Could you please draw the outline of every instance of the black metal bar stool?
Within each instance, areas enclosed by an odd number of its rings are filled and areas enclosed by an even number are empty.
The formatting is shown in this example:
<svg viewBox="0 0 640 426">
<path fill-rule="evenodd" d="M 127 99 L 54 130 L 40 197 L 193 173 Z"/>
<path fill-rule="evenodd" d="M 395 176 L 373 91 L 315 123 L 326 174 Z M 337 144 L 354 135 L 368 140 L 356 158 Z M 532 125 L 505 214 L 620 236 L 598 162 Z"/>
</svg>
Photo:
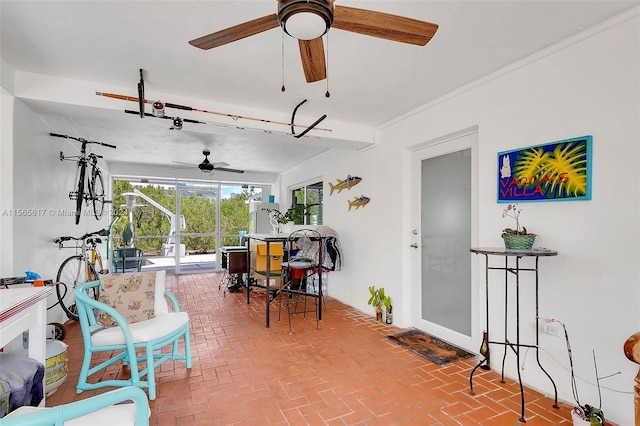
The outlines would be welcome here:
<svg viewBox="0 0 640 426">
<path fill-rule="evenodd" d="M 287 261 L 281 264 L 282 274 L 279 304 L 279 319 L 280 321 L 283 298 L 287 306 L 288 318 L 290 333 L 292 329 L 291 319 L 293 314 L 301 313 L 306 320 L 306 312 L 315 312 L 316 320 L 316 328 L 319 329 L 319 321 L 321 317 L 321 302 L 322 292 L 317 288 L 320 280 L 316 280 L 312 277 L 319 272 L 319 254 L 321 250 L 321 236 L 317 231 L 309 229 L 292 231 L 287 240 L 289 247 L 289 256 Z M 314 298 L 314 310 L 308 309 L 307 302 L 308 297 Z M 300 305 L 302 310 L 298 310 Z"/>
</svg>

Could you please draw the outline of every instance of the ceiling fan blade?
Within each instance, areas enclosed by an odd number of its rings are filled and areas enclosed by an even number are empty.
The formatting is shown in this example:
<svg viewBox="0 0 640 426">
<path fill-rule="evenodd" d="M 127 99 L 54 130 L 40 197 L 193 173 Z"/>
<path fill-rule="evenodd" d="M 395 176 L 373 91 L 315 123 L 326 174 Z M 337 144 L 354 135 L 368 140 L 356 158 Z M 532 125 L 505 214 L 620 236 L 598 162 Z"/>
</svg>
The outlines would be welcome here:
<svg viewBox="0 0 640 426">
<path fill-rule="evenodd" d="M 188 43 L 198 48 L 206 50 L 236 41 L 280 26 L 279 25 L 276 13 L 236 25 L 192 40 Z"/>
<path fill-rule="evenodd" d="M 322 80 L 326 78 L 326 67 L 324 49 L 322 38 L 320 37 L 312 40 L 298 40 L 302 64 L 305 76 L 307 82 L 313 82 Z"/>
<path fill-rule="evenodd" d="M 343 30 L 394 41 L 424 46 L 431 40 L 438 28 L 438 25 L 432 23 L 386 13 L 343 6 L 335 6 L 334 13 L 334 19 L 332 27 Z"/>
<path fill-rule="evenodd" d="M 215 167 L 214 170 L 221 171 L 223 171 L 235 173 L 244 173 L 244 170 L 234 169 L 222 167 Z"/>
<path fill-rule="evenodd" d="M 191 163 L 182 162 L 178 161 L 171 161 L 174 163 L 186 165 L 190 166 L 194 167 L 192 166 L 198 166 Z"/>
<path fill-rule="evenodd" d="M 214 168 L 226 167 L 230 165 L 229 163 L 223 162 L 213 162 Z"/>
</svg>

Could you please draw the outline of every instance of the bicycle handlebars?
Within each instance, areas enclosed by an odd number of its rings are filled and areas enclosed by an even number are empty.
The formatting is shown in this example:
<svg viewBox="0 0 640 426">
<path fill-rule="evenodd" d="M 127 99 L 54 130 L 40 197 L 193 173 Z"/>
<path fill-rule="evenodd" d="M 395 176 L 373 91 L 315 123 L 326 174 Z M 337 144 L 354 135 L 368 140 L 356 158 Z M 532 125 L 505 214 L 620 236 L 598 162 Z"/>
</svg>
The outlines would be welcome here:
<svg viewBox="0 0 640 426">
<path fill-rule="evenodd" d="M 58 137 L 61 138 L 72 139 L 80 142 L 83 144 L 96 144 L 115 149 L 117 147 L 114 145 L 96 141 L 89 141 L 83 138 L 78 138 L 71 136 L 59 134 L 51 132 L 50 131 L 50 136 Z"/>
<path fill-rule="evenodd" d="M 66 241 L 73 240 L 79 241 L 84 240 L 90 237 L 95 235 L 104 236 L 108 236 L 111 232 L 107 229 L 101 229 L 101 230 L 89 233 L 86 234 L 80 237 L 64 236 L 56 238 L 52 241 L 60 245 L 60 244 Z"/>
</svg>

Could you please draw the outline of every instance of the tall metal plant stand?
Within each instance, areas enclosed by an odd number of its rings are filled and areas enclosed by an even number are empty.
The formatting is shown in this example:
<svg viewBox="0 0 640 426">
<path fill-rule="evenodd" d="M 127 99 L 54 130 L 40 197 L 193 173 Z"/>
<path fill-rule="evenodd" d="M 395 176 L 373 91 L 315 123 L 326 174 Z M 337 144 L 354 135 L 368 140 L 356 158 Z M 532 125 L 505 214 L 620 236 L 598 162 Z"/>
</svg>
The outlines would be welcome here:
<svg viewBox="0 0 640 426">
<path fill-rule="evenodd" d="M 538 262 L 540 257 L 557 256 L 557 251 L 549 250 L 514 250 L 502 248 L 471 248 L 470 252 L 484 255 L 485 259 L 486 328 L 480 352 L 483 357 L 470 373 L 470 395 L 475 395 L 473 388 L 473 377 L 478 367 L 490 371 L 490 345 L 500 345 L 505 347 L 502 363 L 501 383 L 504 383 L 504 368 L 508 347 L 512 350 L 516 357 L 518 381 L 520 389 L 521 401 L 521 413 L 520 422 L 525 423 L 525 405 L 524 390 L 520 370 L 520 348 L 531 348 L 535 350 L 536 360 L 539 367 L 550 380 L 554 389 L 554 401 L 553 408 L 559 408 L 557 397 L 557 386 L 549 374 L 540 363 L 539 354 L 539 307 L 538 290 L 539 286 L 538 271 Z M 535 344 L 525 344 L 520 342 L 520 275 L 523 271 L 535 273 L 535 317 L 536 321 Z M 489 329 L 489 270 L 497 270 L 504 271 L 504 292 L 505 296 L 504 311 L 504 341 L 491 340 Z M 509 274 L 513 275 L 515 283 L 515 322 L 516 342 L 511 342 L 508 337 L 508 304 Z M 520 260 L 524 257 L 535 257 L 535 268 L 524 268 L 520 266 Z M 489 266 L 489 256 L 504 256 L 504 266 Z M 513 259 L 512 266 L 509 266 L 509 258 Z"/>
</svg>

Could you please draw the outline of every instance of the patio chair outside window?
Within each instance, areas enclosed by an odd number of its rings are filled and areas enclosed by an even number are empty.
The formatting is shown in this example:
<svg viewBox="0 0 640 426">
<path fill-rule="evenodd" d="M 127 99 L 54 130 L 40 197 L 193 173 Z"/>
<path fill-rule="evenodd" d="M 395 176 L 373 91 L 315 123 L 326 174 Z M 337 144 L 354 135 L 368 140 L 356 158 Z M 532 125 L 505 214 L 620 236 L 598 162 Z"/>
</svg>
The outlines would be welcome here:
<svg viewBox="0 0 640 426">
<path fill-rule="evenodd" d="M 135 271 L 140 272 L 142 265 L 142 259 L 139 258 L 143 256 L 143 250 L 136 248 L 118 248 L 113 250 L 112 264 L 114 273 L 119 273 Z"/>
</svg>

